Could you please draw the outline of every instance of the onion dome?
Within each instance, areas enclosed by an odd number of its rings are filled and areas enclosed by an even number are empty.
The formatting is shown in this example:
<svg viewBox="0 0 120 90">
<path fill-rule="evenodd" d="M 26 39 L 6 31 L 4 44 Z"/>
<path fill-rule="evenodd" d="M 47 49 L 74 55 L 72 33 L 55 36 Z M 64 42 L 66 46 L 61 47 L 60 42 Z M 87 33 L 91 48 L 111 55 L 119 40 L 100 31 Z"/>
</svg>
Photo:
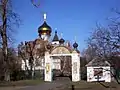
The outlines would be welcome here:
<svg viewBox="0 0 120 90">
<path fill-rule="evenodd" d="M 60 44 L 64 44 L 65 41 L 62 37 L 59 41 Z"/>
<path fill-rule="evenodd" d="M 27 45 L 27 43 L 29 42 L 25 41 L 25 45 Z"/>
<path fill-rule="evenodd" d="M 76 42 L 73 44 L 73 46 L 76 50 L 78 46 L 78 44 Z"/>
<path fill-rule="evenodd" d="M 45 35 L 43 34 L 50 35 L 51 35 L 51 31 L 52 31 L 51 27 L 49 26 L 48 25 L 45 20 L 44 22 L 38 29 L 39 36 L 40 35 Z"/>
<path fill-rule="evenodd" d="M 58 34 L 57 36 L 57 31 L 55 31 L 55 34 L 52 41 L 54 42 L 55 41 L 59 41 Z"/>
<path fill-rule="evenodd" d="M 47 24 L 46 19 L 46 14 L 44 14 L 44 22 L 38 29 L 39 36 L 44 35 L 51 35 L 51 31 L 52 31 L 51 27 Z"/>
</svg>

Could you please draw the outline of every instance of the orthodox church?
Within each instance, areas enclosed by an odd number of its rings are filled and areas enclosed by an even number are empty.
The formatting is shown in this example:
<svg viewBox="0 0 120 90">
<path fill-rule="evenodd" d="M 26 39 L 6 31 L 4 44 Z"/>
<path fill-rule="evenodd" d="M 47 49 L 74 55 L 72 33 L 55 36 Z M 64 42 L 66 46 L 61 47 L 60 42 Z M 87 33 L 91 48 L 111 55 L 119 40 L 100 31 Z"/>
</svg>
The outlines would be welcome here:
<svg viewBox="0 0 120 90">
<path fill-rule="evenodd" d="M 32 57 L 33 59 L 32 67 L 33 71 L 38 70 L 44 70 L 45 80 L 46 81 L 52 81 L 52 75 L 53 70 L 55 70 L 62 73 L 63 74 L 67 76 L 71 75 L 72 77 L 72 81 L 79 81 L 80 79 L 80 53 L 78 49 L 78 45 L 75 41 L 73 45 L 72 45 L 68 42 L 67 42 L 62 38 L 63 37 L 59 38 L 56 30 L 55 33 L 52 39 L 51 40 L 52 27 L 47 24 L 46 15 L 45 13 L 44 16 L 44 21 L 42 25 L 40 26 L 39 26 L 38 30 L 39 38 L 38 38 L 33 41 L 31 41 L 25 42 L 26 50 L 27 54 L 25 55 L 28 57 Z M 25 59 L 27 60 L 22 60 L 22 64 L 21 66 L 22 70 L 26 70 L 26 66 L 27 66 L 29 70 L 31 68 L 29 64 L 30 60 L 29 60 Z"/>
</svg>

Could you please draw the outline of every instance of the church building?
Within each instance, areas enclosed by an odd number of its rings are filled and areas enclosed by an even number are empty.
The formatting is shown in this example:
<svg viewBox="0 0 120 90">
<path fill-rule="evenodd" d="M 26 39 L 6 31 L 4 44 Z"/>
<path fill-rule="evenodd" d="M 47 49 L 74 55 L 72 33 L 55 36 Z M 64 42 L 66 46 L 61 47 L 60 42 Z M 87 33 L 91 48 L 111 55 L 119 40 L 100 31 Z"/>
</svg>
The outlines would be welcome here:
<svg viewBox="0 0 120 90">
<path fill-rule="evenodd" d="M 56 30 L 52 39 L 51 36 L 52 30 L 51 26 L 48 25 L 46 18 L 46 14 L 44 14 L 44 21 L 42 25 L 38 27 L 38 30 L 39 38 L 38 38 L 33 41 L 29 41 L 25 42 L 25 52 L 27 53 L 23 54 L 27 57 L 26 60 L 22 60 L 22 64 L 21 66 L 22 70 L 26 70 L 26 66 L 30 71 L 31 67 L 33 71 L 33 74 L 35 70 L 39 71 L 43 70 L 44 76 L 44 80 L 47 81 L 52 81 L 53 79 L 53 75 L 57 76 L 61 75 L 66 76 L 70 76 L 72 77 L 72 81 L 80 81 L 80 53 L 78 49 L 78 45 L 76 41 L 72 45 L 61 36 L 61 38 L 58 37 L 58 34 Z M 32 66 L 31 64 L 30 62 L 32 62 Z"/>
</svg>

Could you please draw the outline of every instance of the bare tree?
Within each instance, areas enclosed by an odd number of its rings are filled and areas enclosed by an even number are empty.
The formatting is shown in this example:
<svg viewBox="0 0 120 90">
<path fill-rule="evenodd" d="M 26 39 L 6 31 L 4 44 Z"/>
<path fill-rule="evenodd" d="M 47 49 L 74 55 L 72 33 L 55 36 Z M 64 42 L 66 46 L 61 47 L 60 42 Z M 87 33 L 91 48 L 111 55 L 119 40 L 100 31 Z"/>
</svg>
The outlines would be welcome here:
<svg viewBox="0 0 120 90">
<path fill-rule="evenodd" d="M 25 71 L 29 71 L 28 72 L 31 76 L 32 78 L 33 64 L 34 61 L 33 52 L 34 49 L 35 43 L 34 46 L 32 42 L 25 42 L 25 45 L 22 41 L 21 44 L 18 45 L 18 52 L 19 58 L 20 58 L 24 61 L 25 65 Z M 30 71 L 28 65 L 27 64 L 27 59 L 29 61 L 30 69 Z"/>
<path fill-rule="evenodd" d="M 13 74 L 14 70 L 15 71 L 19 72 L 20 70 L 20 62 L 17 56 L 17 54 L 14 48 L 8 48 L 8 61 L 9 61 L 7 65 L 9 68 L 10 74 Z M 0 71 L 1 75 L 0 76 L 0 80 L 3 80 L 4 73 L 3 68 L 4 70 L 3 62 L 4 64 L 3 57 L 3 52 L 1 48 L 0 53 Z M 16 77 L 12 77 L 11 79 L 15 78 Z"/>
<path fill-rule="evenodd" d="M 97 46 L 96 45 L 92 43 L 90 39 L 88 39 L 88 43 L 89 43 L 88 47 L 81 52 L 83 53 L 81 53 L 83 58 L 88 62 L 94 58 L 96 57 L 97 53 Z"/>
<path fill-rule="evenodd" d="M 115 25 L 110 25 L 107 27 L 103 27 L 97 24 L 95 31 L 93 32 L 91 36 L 88 40 L 88 49 L 86 51 L 86 56 L 93 56 L 91 55 L 92 53 L 95 58 L 96 56 L 102 58 L 103 58 L 108 61 L 110 62 L 114 69 L 115 70 L 117 70 L 119 68 L 118 61 L 120 59 L 120 56 L 119 59 L 118 59 L 114 53 L 119 53 L 120 51 L 120 29 L 118 28 L 119 26 L 119 24 Z M 118 83 L 118 79 L 116 78 L 116 73 L 114 74 L 115 76 L 114 76 L 116 79 Z M 88 53 L 88 50 L 92 52 Z M 115 59 L 116 57 L 117 61 Z"/>
<path fill-rule="evenodd" d="M 22 64 L 22 60 L 23 60 L 25 64 L 25 68 L 26 74 L 30 73 L 29 72 L 29 67 L 27 65 L 28 56 L 26 52 L 26 48 L 23 42 L 21 42 L 18 46 L 18 57 L 21 62 L 21 66 Z M 27 75 L 26 76 L 27 79 Z"/>
<path fill-rule="evenodd" d="M 17 14 L 13 12 L 12 7 L 12 1 L 10 0 L 0 0 L 0 23 L 1 21 L 0 25 L 1 23 L 0 27 L 1 25 L 0 32 L 2 46 L 1 44 L 3 52 L 3 60 L 4 64 L 3 62 L 4 68 L 4 80 L 6 81 L 10 81 L 10 71 L 8 66 L 9 62 L 8 57 L 8 51 L 9 41 L 11 42 L 12 40 L 11 33 L 13 33 L 13 30 L 11 26 L 12 25 L 16 24 L 17 25 L 19 21 L 18 15 Z"/>
<path fill-rule="evenodd" d="M 32 79 L 34 76 L 34 69 L 37 65 L 38 67 L 38 64 L 41 66 L 43 62 L 41 61 L 44 59 L 44 55 L 46 50 L 46 47 L 45 47 L 47 43 L 48 42 L 41 40 L 39 42 L 39 39 L 35 39 L 37 40 L 25 42 L 25 43 L 26 44 L 22 43 L 18 45 L 19 50 L 18 48 L 20 58 L 25 62 L 25 70 L 29 71 L 29 72 L 31 76 Z M 27 62 L 26 61 L 28 60 L 30 68 L 30 71 L 27 65 Z"/>
</svg>

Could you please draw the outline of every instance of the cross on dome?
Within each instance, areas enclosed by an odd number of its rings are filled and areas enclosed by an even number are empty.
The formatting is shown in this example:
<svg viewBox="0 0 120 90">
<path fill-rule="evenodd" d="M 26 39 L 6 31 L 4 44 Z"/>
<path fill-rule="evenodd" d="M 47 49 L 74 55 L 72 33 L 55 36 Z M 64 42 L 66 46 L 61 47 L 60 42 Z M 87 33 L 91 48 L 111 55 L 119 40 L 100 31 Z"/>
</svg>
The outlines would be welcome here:
<svg viewBox="0 0 120 90">
<path fill-rule="evenodd" d="M 48 14 L 44 13 L 44 21 L 46 21 L 47 15 Z"/>
</svg>

